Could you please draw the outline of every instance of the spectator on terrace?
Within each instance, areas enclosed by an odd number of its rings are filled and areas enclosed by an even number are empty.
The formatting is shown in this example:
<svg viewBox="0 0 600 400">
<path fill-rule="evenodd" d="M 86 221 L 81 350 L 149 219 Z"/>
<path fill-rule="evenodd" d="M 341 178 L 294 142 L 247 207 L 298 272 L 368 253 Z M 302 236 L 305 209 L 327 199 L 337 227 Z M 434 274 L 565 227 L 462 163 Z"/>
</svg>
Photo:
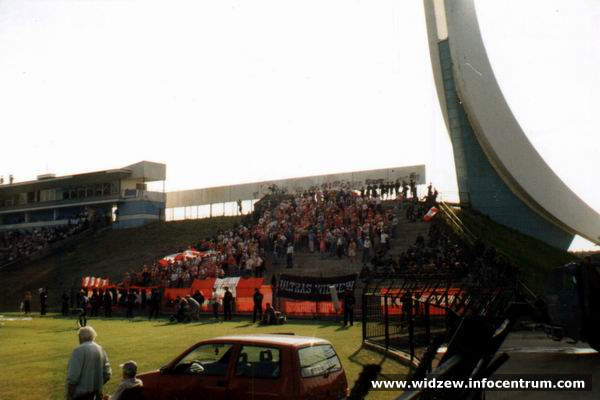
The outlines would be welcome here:
<svg viewBox="0 0 600 400">
<path fill-rule="evenodd" d="M 294 247 L 292 242 L 290 242 L 287 247 L 286 254 L 286 268 L 292 268 L 293 266 L 293 261 Z"/>
<path fill-rule="evenodd" d="M 351 240 L 351 241 L 348 248 L 348 255 L 351 263 L 354 263 L 356 260 L 356 242 L 353 240 Z"/>
<path fill-rule="evenodd" d="M 364 265 L 368 264 L 370 261 L 371 239 L 367 236 L 366 236 L 363 242 L 363 254 L 362 261 Z"/>
</svg>

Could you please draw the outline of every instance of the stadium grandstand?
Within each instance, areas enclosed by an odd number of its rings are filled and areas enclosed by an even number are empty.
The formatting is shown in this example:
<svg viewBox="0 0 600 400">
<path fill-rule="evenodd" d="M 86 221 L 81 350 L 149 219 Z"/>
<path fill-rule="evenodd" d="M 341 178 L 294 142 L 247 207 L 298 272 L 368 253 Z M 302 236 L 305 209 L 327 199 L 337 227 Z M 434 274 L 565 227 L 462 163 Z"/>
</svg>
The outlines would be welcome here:
<svg viewBox="0 0 600 400">
<path fill-rule="evenodd" d="M 37 180 L 0 185 L 0 230 L 6 230 L 54 227 L 68 224 L 81 219 L 116 221 L 115 228 L 125 228 L 142 225 L 148 221 L 164 220 L 165 193 L 147 191 L 147 182 L 165 181 L 166 168 L 164 164 L 143 161 L 123 168 L 57 177 L 53 174 L 38 175 Z"/>
</svg>

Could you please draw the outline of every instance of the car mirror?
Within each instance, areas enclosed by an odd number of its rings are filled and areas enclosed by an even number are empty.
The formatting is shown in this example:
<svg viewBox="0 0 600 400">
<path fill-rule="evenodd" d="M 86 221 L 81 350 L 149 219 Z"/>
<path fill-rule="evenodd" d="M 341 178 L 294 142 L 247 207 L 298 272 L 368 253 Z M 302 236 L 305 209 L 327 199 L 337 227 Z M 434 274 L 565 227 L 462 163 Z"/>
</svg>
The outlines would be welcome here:
<svg viewBox="0 0 600 400">
<path fill-rule="evenodd" d="M 160 374 L 168 374 L 170 371 L 171 370 L 167 367 L 169 366 L 161 366 L 159 370 Z"/>
<path fill-rule="evenodd" d="M 191 364 L 189 368 L 189 372 L 192 374 L 200 374 L 204 372 L 205 370 L 201 364 L 195 362 Z"/>
</svg>

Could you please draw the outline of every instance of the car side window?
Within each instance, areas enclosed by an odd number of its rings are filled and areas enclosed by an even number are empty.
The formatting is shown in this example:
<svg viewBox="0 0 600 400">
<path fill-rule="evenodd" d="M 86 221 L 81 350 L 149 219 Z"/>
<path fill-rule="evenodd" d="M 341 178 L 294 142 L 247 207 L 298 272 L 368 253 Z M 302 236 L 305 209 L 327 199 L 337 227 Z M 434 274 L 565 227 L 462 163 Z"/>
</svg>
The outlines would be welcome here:
<svg viewBox="0 0 600 400">
<path fill-rule="evenodd" d="M 303 378 L 307 378 L 341 370 L 341 363 L 335 351 L 331 345 L 314 345 L 316 346 L 305 347 L 298 350 L 298 356 L 299 354 L 301 375 Z"/>
<path fill-rule="evenodd" d="M 229 361 L 233 352 L 232 344 L 217 343 L 201 345 L 194 349 L 178 362 L 174 369 L 176 373 L 184 373 L 214 376 L 225 376 L 227 372 Z"/>
<path fill-rule="evenodd" d="M 258 346 L 243 346 L 240 351 L 236 365 L 235 375 L 239 377 L 264 378 L 278 378 L 280 375 L 280 352 L 279 348 Z"/>
</svg>

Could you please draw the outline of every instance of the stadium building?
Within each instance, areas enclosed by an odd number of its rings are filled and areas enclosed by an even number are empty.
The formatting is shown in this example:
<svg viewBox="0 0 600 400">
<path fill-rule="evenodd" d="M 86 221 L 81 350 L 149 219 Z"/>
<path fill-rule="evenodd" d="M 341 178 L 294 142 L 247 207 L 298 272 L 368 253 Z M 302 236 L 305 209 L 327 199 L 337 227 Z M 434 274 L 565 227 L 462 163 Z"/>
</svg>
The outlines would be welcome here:
<svg viewBox="0 0 600 400">
<path fill-rule="evenodd" d="M 53 174 L 39 175 L 37 180 L 0 185 L 0 230 L 17 229 L 63 225 L 81 218 L 112 220 L 114 228 L 129 228 L 164 219 L 166 197 L 163 192 L 147 191 L 147 182 L 165 181 L 166 171 L 165 164 L 143 161 L 122 168 L 57 177 Z"/>
</svg>

